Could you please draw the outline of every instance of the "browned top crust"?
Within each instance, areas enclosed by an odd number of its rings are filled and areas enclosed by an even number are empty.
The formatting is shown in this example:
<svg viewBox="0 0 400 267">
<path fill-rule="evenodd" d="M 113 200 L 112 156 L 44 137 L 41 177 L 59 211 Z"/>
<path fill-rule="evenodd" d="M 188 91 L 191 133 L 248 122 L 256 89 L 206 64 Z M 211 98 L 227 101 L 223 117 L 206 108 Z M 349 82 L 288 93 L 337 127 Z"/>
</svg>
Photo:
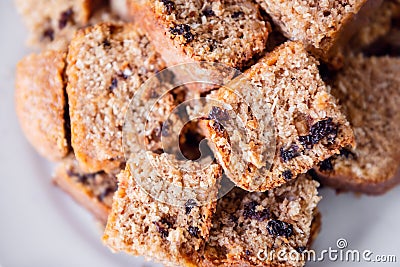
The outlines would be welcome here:
<svg viewBox="0 0 400 267">
<path fill-rule="evenodd" d="M 16 111 L 23 131 L 29 141 L 41 155 L 51 160 L 59 160 L 66 156 L 69 150 L 66 134 L 64 114 L 66 104 L 63 78 L 65 65 L 65 53 L 53 51 L 49 51 L 38 54 L 33 54 L 26 57 L 18 63 L 16 71 L 16 89 L 15 93 Z"/>
</svg>

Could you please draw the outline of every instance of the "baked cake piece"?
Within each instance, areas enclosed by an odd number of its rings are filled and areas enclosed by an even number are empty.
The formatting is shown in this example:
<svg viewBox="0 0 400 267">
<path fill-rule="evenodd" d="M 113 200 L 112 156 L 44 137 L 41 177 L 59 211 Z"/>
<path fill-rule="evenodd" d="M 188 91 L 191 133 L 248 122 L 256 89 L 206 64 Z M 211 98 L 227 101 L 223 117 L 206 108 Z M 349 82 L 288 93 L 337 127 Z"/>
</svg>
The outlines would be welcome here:
<svg viewBox="0 0 400 267">
<path fill-rule="evenodd" d="M 92 172 L 103 170 L 110 172 L 118 167 L 125 161 L 122 146 L 122 128 L 130 100 L 142 83 L 166 66 L 145 35 L 138 31 L 132 24 L 110 23 L 102 23 L 97 25 L 80 30 L 70 44 L 67 58 L 68 64 L 67 70 L 68 82 L 67 91 L 69 99 L 69 105 L 71 124 L 72 145 L 77 159 L 85 171 Z"/>
<path fill-rule="evenodd" d="M 15 0 L 17 8 L 30 32 L 30 44 L 34 46 L 43 48 L 50 44 L 56 49 L 65 48 L 71 38 L 74 32 L 79 28 L 87 24 L 93 12 L 105 4 L 106 0 Z"/>
<path fill-rule="evenodd" d="M 67 139 L 68 131 L 66 126 L 68 121 L 65 119 L 66 111 L 65 86 L 63 77 L 65 66 L 65 52 L 48 51 L 40 54 L 33 54 L 26 57 L 19 62 L 16 69 L 15 92 L 15 98 L 16 110 L 22 130 L 29 141 L 40 154 L 50 160 L 59 160 L 66 156 L 69 151 L 69 147 Z"/>
<path fill-rule="evenodd" d="M 340 154 L 322 162 L 316 169 L 323 183 L 336 188 L 372 194 L 382 194 L 400 182 L 399 164 L 400 160 L 400 152 L 397 145 L 400 141 L 400 89 L 400 59 L 387 57 L 364 57 L 360 55 L 350 59 L 343 70 L 338 74 L 332 92 L 341 102 L 350 122 L 354 129 L 357 146 L 355 149 L 343 149 Z"/>
<path fill-rule="evenodd" d="M 249 191 L 265 191 L 281 185 L 307 171 L 320 162 L 339 152 L 342 147 L 354 145 L 354 136 L 349 124 L 337 105 L 335 100 L 329 93 L 318 72 L 318 61 L 307 53 L 302 44 L 295 42 L 287 42 L 268 54 L 243 74 L 230 83 L 207 96 L 211 104 L 205 110 L 203 116 L 207 118 L 208 137 L 215 146 L 216 156 L 228 176 L 238 186 Z M 242 127 L 237 129 L 225 130 L 224 123 L 233 121 L 235 117 L 240 119 Z"/>
<path fill-rule="evenodd" d="M 382 4 L 374 13 L 369 19 L 368 23 L 359 30 L 352 38 L 350 45 L 353 52 L 356 48 L 360 48 L 360 49 L 372 44 L 379 39 L 387 35 L 392 28 L 393 20 L 400 19 L 400 0 L 385 0 Z"/>
<path fill-rule="evenodd" d="M 164 1 L 158 0 L 128 0 L 130 14 L 137 23 L 147 32 L 168 65 L 198 61 L 217 62 L 232 67 L 241 68 L 254 56 L 263 51 L 270 31 L 270 25 L 260 14 L 258 5 L 249 0 L 229 1 L 187 0 Z"/>
<path fill-rule="evenodd" d="M 371 13 L 381 4 L 382 0 L 344 0 L 340 1 L 334 0 L 306 0 L 281 1 L 279 0 L 256 0 L 266 11 L 271 17 L 274 22 L 289 39 L 302 41 L 305 45 L 319 56 L 326 60 L 336 55 L 340 46 L 347 41 L 358 27 L 363 24 L 364 19 Z M 335 65 L 340 63 L 329 62 Z"/>
<path fill-rule="evenodd" d="M 139 152 L 134 157 L 128 167 L 118 175 L 119 188 L 114 197 L 112 209 L 103 238 L 105 244 L 115 251 L 122 251 L 135 256 L 143 256 L 169 265 L 198 266 L 198 253 L 201 252 L 207 239 L 211 225 L 212 215 L 215 211 L 218 188 L 217 184 L 221 174 L 220 167 L 214 163 L 207 168 L 199 170 L 200 166 L 196 163 L 189 161 L 178 163 L 173 156 L 164 153 L 160 155 L 143 152 Z M 172 192 L 176 199 L 176 203 L 168 204 L 155 199 L 142 188 L 143 182 L 147 182 L 151 180 L 160 192 L 157 198 Z M 193 188 L 198 187 L 202 189 L 194 199 L 187 199 L 186 191 L 180 190 L 179 184 Z M 170 164 L 178 164 L 185 168 L 176 168 Z M 175 189 L 171 185 L 178 185 Z"/>
<path fill-rule="evenodd" d="M 117 182 L 116 175 L 111 174 L 107 174 L 103 172 L 91 173 L 87 173 L 82 170 L 75 158 L 71 155 L 60 163 L 57 167 L 53 176 L 54 183 L 67 193 L 78 203 L 90 211 L 99 221 L 105 225 L 111 209 L 113 195 L 117 188 Z"/>
<path fill-rule="evenodd" d="M 300 255 L 305 249 L 309 249 L 310 244 L 318 233 L 320 223 L 316 206 L 320 200 L 317 190 L 318 183 L 312 180 L 306 175 L 300 175 L 297 179 L 279 188 L 264 193 L 258 192 L 250 193 L 238 188 L 234 189 L 218 201 L 216 214 L 214 216 L 210 236 L 205 248 L 203 266 L 304 266 L 305 262 Z M 287 261 L 279 261 L 278 256 L 279 251 L 287 251 Z M 299 260 L 294 258 L 298 252 Z"/>
</svg>

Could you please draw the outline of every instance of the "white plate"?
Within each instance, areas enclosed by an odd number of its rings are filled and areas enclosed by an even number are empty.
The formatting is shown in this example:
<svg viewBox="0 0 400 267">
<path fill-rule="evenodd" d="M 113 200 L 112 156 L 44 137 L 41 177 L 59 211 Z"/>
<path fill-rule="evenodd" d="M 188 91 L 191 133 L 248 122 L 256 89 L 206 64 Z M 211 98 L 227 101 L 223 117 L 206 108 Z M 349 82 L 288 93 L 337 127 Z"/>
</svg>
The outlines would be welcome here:
<svg viewBox="0 0 400 267">
<path fill-rule="evenodd" d="M 0 171 L 0 266 L 6 267 L 19 266 L 41 267 L 54 266 L 90 266 L 103 267 L 156 266 L 145 262 L 140 258 L 135 258 L 124 255 L 114 255 L 100 243 L 101 231 L 88 213 L 51 184 L 50 176 L 53 166 L 39 157 L 27 142 L 21 133 L 14 110 L 13 96 L 15 63 L 29 52 L 24 45 L 26 32 L 15 10 L 11 0 L 0 0 L 0 7 L 0 134 Z M 399 266 L 400 258 L 399 196 L 400 187 L 381 197 L 357 197 L 352 194 L 335 195 L 334 191 L 327 189 L 320 190 L 323 197 L 320 207 L 323 218 L 322 231 L 313 248 L 318 252 L 331 247 L 336 250 L 336 239 L 345 238 L 350 249 L 369 250 L 382 255 L 396 255 L 398 263 L 386 263 L 376 264 L 372 266 Z M 365 262 L 355 263 L 336 262 L 330 261 L 326 258 L 324 262 L 309 263 L 309 266 L 365 266 Z"/>
</svg>

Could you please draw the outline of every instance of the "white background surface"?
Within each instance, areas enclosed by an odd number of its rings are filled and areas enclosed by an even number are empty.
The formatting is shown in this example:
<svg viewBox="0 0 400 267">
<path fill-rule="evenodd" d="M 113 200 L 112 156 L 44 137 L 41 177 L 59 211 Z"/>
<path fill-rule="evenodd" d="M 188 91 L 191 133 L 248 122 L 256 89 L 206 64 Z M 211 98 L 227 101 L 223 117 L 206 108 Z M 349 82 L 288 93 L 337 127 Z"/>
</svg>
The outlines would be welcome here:
<svg viewBox="0 0 400 267">
<path fill-rule="evenodd" d="M 26 32 L 14 8 L 11 0 L 0 0 L 0 173 L 0 267 L 14 267 L 83 266 L 88 267 L 92 266 L 101 267 L 153 266 L 138 259 L 122 255 L 115 255 L 102 245 L 99 239 L 101 235 L 100 226 L 95 223 L 89 214 L 51 184 L 52 165 L 39 157 L 23 137 L 14 110 L 14 71 L 17 61 L 29 52 L 24 45 Z M 349 249 L 370 250 L 377 254 L 389 254 L 397 256 L 397 263 L 366 264 L 365 262 L 357 263 L 331 262 L 309 263 L 308 266 L 400 266 L 400 227 L 399 200 L 400 187 L 381 197 L 357 197 L 352 194 L 342 194 L 337 196 L 334 191 L 327 189 L 320 190 L 324 198 L 319 206 L 323 217 L 322 231 L 313 247 L 318 251 L 331 247 L 336 250 L 336 239 L 345 238 L 349 244 Z"/>
</svg>

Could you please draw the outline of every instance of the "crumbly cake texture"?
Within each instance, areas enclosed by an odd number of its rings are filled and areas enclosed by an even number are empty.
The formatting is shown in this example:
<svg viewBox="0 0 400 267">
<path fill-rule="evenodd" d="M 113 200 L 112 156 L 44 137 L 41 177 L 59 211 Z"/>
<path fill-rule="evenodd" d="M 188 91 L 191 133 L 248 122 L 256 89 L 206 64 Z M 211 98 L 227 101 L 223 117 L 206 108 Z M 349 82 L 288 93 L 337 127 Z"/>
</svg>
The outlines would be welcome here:
<svg viewBox="0 0 400 267">
<path fill-rule="evenodd" d="M 306 175 L 300 175 L 297 179 L 281 187 L 265 192 L 247 192 L 239 188 L 234 189 L 218 201 L 216 214 L 214 216 L 210 236 L 205 248 L 203 266 L 304 266 L 305 262 L 301 260 L 288 259 L 288 261 L 280 261 L 276 258 L 274 259 L 262 260 L 257 256 L 260 251 L 275 250 L 276 254 L 280 251 L 294 251 L 300 253 L 309 247 L 310 241 L 318 233 L 319 223 L 316 207 L 320 199 L 317 190 L 318 183 L 312 180 Z"/>
<path fill-rule="evenodd" d="M 117 182 L 116 175 L 112 174 L 107 174 L 103 172 L 91 173 L 87 173 L 82 170 L 73 155 L 72 155 L 65 159 L 57 166 L 53 176 L 54 183 L 71 196 L 74 200 L 92 213 L 95 217 L 98 220 L 105 225 L 111 209 L 113 195 L 117 188 Z"/>
<path fill-rule="evenodd" d="M 351 41 L 352 50 L 354 51 L 355 47 L 359 47 L 362 48 L 372 44 L 381 37 L 385 36 L 391 30 L 392 26 L 392 20 L 396 18 L 400 18 L 400 0 L 385 0 L 382 4 L 376 11 L 369 19 L 368 23 L 358 31 Z"/>
<path fill-rule="evenodd" d="M 325 59 L 330 59 L 338 50 L 341 43 L 346 41 L 354 32 L 357 28 L 358 21 L 362 22 L 362 18 L 367 16 L 382 2 L 371 0 L 343 0 L 339 1 L 333 0 L 306 0 L 283 1 L 273 0 L 256 0 L 266 11 L 271 17 L 274 22 L 289 39 L 302 41 L 305 45 L 318 55 Z"/>
<path fill-rule="evenodd" d="M 204 0 L 198 1 L 191 0 L 187 1 L 179 0 L 171 1 L 149 0 L 140 1 L 128 0 L 130 14 L 133 18 L 150 36 L 168 65 L 198 61 L 217 62 L 232 67 L 241 68 L 253 57 L 264 50 L 270 29 L 270 24 L 261 17 L 258 6 L 249 0 L 208 1 Z"/>
<path fill-rule="evenodd" d="M 67 43 L 71 38 L 76 29 L 87 24 L 93 12 L 105 4 L 106 0 L 15 0 L 17 8 L 30 32 L 29 44 L 35 47 L 43 48 L 49 45 L 52 48 L 66 48 Z"/>
<path fill-rule="evenodd" d="M 41 155 L 50 160 L 60 160 L 68 154 L 69 150 L 66 125 L 65 114 L 66 101 L 65 96 L 65 86 L 63 78 L 65 67 L 65 53 L 53 51 L 49 51 L 38 54 L 33 54 L 26 57 L 17 64 L 15 85 L 16 84 L 15 96 L 16 110 L 22 130 L 29 141 L 33 146 Z"/>
<path fill-rule="evenodd" d="M 364 57 L 359 55 L 350 59 L 343 70 L 337 76 L 332 93 L 339 99 L 348 118 L 354 129 L 357 146 L 355 149 L 343 149 L 340 154 L 322 162 L 316 169 L 323 182 L 336 188 L 374 194 L 384 193 L 400 181 L 400 176 L 397 172 L 399 168 L 400 153 L 396 145 L 400 140 L 400 110 L 399 106 L 400 100 L 400 80 L 399 75 L 400 67 L 400 59 L 387 57 Z"/>
<path fill-rule="evenodd" d="M 122 145 L 122 128 L 130 100 L 141 84 L 165 66 L 159 55 L 154 49 L 145 35 L 141 33 L 131 24 L 109 23 L 101 23 L 79 31 L 70 44 L 67 59 L 67 68 L 68 84 L 67 89 L 71 122 L 71 141 L 75 154 L 83 169 L 88 172 L 94 172 L 102 170 L 109 172 L 119 167 L 124 160 Z"/>
<path fill-rule="evenodd" d="M 320 162 L 339 152 L 344 146 L 354 146 L 354 134 L 348 122 L 337 106 L 336 100 L 329 94 L 327 89 L 319 74 L 317 60 L 306 52 L 302 44 L 294 42 L 287 42 L 268 54 L 243 74 L 230 83 L 207 96 L 211 100 L 224 103 L 219 107 L 213 106 L 204 117 L 208 118 L 206 127 L 208 131 L 207 135 L 214 145 L 217 158 L 231 180 L 240 187 L 249 191 L 265 191 L 281 185 L 307 171 Z M 221 124 L 226 120 L 226 114 L 239 117 L 246 132 L 237 131 L 227 132 Z M 268 166 L 267 152 L 272 148 L 276 149 L 270 166 Z M 267 120 L 267 116 L 272 116 L 273 125 Z M 268 133 L 276 135 L 273 141 Z M 249 83 L 254 87 L 248 88 Z"/>
<path fill-rule="evenodd" d="M 201 206 L 196 204 L 203 201 L 203 198 L 215 198 L 218 190 L 216 184 L 221 174 L 220 167 L 215 164 L 195 174 L 186 172 L 181 169 L 168 167 L 170 161 L 177 162 L 172 156 L 164 153 L 160 155 L 143 152 L 139 152 L 128 167 L 118 175 L 119 188 L 114 197 L 112 209 L 103 238 L 104 243 L 115 251 L 122 251 L 135 256 L 142 256 L 170 265 L 196 266 L 199 260 L 196 256 L 204 247 L 204 243 L 208 236 L 211 223 L 212 215 L 215 211 L 216 201 L 210 202 Z M 163 183 L 162 189 L 168 191 L 168 180 L 177 184 L 208 187 L 204 195 L 198 195 L 198 199 L 187 199 L 185 206 L 174 206 L 157 201 L 144 191 L 135 181 L 149 179 Z M 191 170 L 198 168 L 197 163 L 188 161 L 184 163 Z M 156 168 L 147 162 L 149 157 L 157 162 Z"/>
</svg>

